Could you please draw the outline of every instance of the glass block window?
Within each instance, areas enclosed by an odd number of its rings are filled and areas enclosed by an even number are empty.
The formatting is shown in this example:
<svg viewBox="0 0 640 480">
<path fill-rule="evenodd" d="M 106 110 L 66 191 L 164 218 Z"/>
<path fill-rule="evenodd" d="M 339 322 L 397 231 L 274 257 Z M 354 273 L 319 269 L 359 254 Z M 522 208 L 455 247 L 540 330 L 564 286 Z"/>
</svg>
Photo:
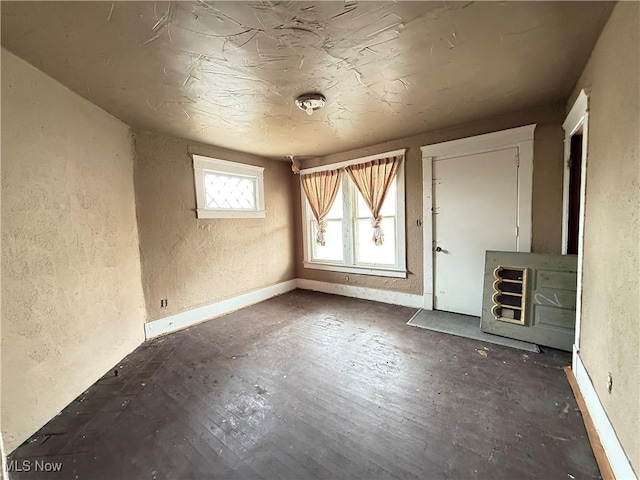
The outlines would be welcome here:
<svg viewBox="0 0 640 480">
<path fill-rule="evenodd" d="M 236 163 L 197 155 L 193 155 L 194 173 L 196 190 L 197 210 L 197 218 L 264 218 L 263 168 L 250 165 Z"/>
</svg>

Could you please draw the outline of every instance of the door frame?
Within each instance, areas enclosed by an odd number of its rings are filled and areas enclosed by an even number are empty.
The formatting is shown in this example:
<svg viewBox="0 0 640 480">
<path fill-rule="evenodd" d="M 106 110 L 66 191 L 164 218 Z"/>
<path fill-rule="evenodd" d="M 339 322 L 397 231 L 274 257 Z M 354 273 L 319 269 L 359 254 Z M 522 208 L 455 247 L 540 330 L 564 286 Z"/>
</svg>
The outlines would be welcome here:
<svg viewBox="0 0 640 480">
<path fill-rule="evenodd" d="M 562 255 L 567 253 L 569 202 L 569 163 L 571 152 L 571 137 L 582 128 L 582 135 L 581 173 L 580 184 L 580 211 L 578 219 L 579 232 L 578 239 L 577 283 L 576 302 L 575 340 L 574 340 L 572 365 L 576 366 L 579 349 L 581 322 L 583 279 L 584 245 L 584 233 L 586 194 L 588 135 L 588 119 L 589 115 L 588 104 L 588 96 L 584 89 L 581 90 L 563 124 L 565 134 L 564 145 L 564 163 L 563 196 L 562 245 Z"/>
<path fill-rule="evenodd" d="M 519 167 L 518 172 L 517 237 L 516 252 L 531 252 L 532 214 L 533 164 L 533 149 L 535 124 L 524 126 L 496 132 L 420 147 L 422 152 L 423 223 L 423 267 L 424 273 L 423 300 L 425 309 L 433 311 L 434 301 L 433 225 L 433 162 L 435 158 L 440 160 L 512 148 L 518 148 Z"/>
</svg>

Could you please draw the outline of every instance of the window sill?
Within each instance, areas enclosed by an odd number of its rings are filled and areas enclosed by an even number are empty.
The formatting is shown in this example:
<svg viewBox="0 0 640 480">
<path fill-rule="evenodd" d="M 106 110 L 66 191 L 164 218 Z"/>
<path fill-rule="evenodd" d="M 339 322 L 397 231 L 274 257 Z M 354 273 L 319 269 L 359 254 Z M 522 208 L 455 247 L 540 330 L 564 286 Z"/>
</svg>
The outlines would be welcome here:
<svg viewBox="0 0 640 480">
<path fill-rule="evenodd" d="M 197 217 L 198 218 L 265 218 L 266 210 L 249 211 L 251 210 L 242 211 L 244 210 L 216 210 L 196 209 Z"/>
<path fill-rule="evenodd" d="M 356 274 L 376 276 L 400 278 L 407 278 L 407 270 L 397 270 L 393 269 L 372 267 L 350 266 L 338 264 L 322 263 L 303 261 L 304 268 Z"/>
</svg>

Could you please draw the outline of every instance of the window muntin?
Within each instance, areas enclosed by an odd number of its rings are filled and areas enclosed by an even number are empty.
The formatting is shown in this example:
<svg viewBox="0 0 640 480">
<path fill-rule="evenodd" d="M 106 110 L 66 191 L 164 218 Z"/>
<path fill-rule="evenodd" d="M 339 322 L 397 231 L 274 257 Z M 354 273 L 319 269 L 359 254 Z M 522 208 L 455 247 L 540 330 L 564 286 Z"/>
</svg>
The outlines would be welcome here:
<svg viewBox="0 0 640 480">
<path fill-rule="evenodd" d="M 325 235 L 325 246 L 319 246 L 315 241 L 317 226 L 306 197 L 302 192 L 303 212 L 305 219 L 305 257 L 304 266 L 309 268 L 406 278 L 404 199 L 404 161 L 402 161 L 381 209 L 382 220 L 381 224 L 384 234 L 384 245 L 376 246 L 372 240 L 373 234 L 370 211 L 355 185 L 347 175 L 343 176 L 341 187 L 327 219 L 327 231 Z M 340 239 L 340 243 L 333 245 Z"/>
<path fill-rule="evenodd" d="M 193 154 L 194 177 L 196 189 L 197 211 L 198 218 L 264 218 L 264 197 L 263 174 L 265 168 L 231 162 Z"/>
</svg>

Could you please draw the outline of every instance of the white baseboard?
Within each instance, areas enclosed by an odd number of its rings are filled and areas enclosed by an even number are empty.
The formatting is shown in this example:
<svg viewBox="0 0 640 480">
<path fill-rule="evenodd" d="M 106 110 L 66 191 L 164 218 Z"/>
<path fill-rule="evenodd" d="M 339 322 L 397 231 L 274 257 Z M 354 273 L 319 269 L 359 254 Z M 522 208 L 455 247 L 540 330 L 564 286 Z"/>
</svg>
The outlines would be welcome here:
<svg viewBox="0 0 640 480">
<path fill-rule="evenodd" d="M 412 294 L 348 285 L 331 283 L 298 278 L 297 283 L 299 289 L 310 290 L 356 298 L 376 301 L 386 303 L 416 308 L 423 308 L 424 302 L 424 295 Z"/>
<path fill-rule="evenodd" d="M 637 480 L 631 465 L 621 445 L 595 390 L 587 371 L 584 366 L 579 355 L 574 346 L 573 365 L 573 373 L 595 427 L 612 470 L 617 480 Z"/>
<path fill-rule="evenodd" d="M 149 339 L 165 333 L 173 332 L 218 316 L 235 311 L 241 308 L 257 303 L 293 290 L 297 288 L 297 280 L 295 279 L 266 287 L 234 297 L 174 315 L 150 322 L 145 324 L 145 337 Z"/>
<path fill-rule="evenodd" d="M 218 302 L 150 322 L 144 325 L 146 339 L 153 338 L 160 335 L 176 331 L 207 320 L 274 297 L 298 288 L 323 292 L 351 297 L 416 308 L 423 308 L 424 302 L 423 295 L 412 294 L 323 282 L 304 279 L 294 279 Z"/>
</svg>

